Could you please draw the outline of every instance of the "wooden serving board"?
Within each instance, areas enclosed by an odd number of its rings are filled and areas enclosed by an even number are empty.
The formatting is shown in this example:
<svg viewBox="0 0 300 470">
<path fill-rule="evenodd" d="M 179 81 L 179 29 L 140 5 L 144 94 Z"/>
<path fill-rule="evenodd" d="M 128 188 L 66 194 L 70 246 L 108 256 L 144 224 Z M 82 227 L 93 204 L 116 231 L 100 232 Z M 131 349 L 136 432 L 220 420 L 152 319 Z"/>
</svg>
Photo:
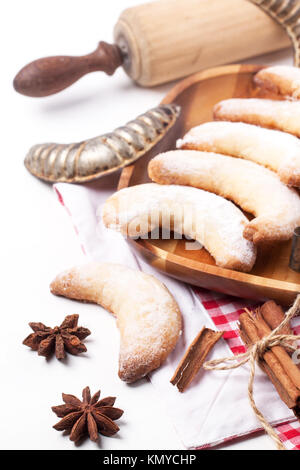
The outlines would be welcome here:
<svg viewBox="0 0 300 470">
<path fill-rule="evenodd" d="M 273 299 L 284 305 L 292 303 L 296 295 L 300 290 L 300 274 L 293 271 L 288 267 L 291 245 L 291 241 L 280 243 L 267 247 L 259 248 L 256 264 L 250 273 L 244 273 L 222 268 L 216 266 L 214 260 L 204 248 L 200 250 L 185 250 L 185 240 L 154 240 L 149 240 L 128 241 L 151 265 L 171 276 L 188 283 L 235 296 L 260 300 Z M 147 165 L 151 158 L 163 151 L 174 149 L 176 140 L 181 137 L 192 127 L 204 122 L 212 120 L 212 111 L 214 104 L 221 100 L 234 97 L 253 97 L 262 96 L 255 87 L 253 83 L 253 75 L 263 67 L 254 65 L 232 65 L 207 70 L 191 76 L 177 84 L 164 98 L 163 103 L 175 103 L 180 105 L 182 109 L 180 118 L 176 124 L 168 133 L 165 138 L 146 155 L 136 163 L 123 169 L 119 184 L 119 189 L 148 182 Z"/>
</svg>

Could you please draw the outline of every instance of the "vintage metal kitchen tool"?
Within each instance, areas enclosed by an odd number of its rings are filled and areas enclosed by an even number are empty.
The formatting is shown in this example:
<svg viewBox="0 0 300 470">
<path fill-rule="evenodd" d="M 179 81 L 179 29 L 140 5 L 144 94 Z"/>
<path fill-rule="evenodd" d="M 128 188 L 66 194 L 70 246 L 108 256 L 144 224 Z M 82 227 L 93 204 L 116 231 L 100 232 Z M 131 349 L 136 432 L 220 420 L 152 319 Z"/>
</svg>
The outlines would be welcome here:
<svg viewBox="0 0 300 470">
<path fill-rule="evenodd" d="M 300 67 L 300 0 L 250 0 L 255 4 L 259 6 L 279 24 L 284 28 L 287 34 L 290 38 L 292 42 L 294 50 L 294 66 Z"/>
<path fill-rule="evenodd" d="M 40 179 L 51 182 L 59 182 L 80 183 L 89 181 L 114 172 L 125 166 L 134 162 L 142 156 L 164 137 L 169 129 L 173 126 L 180 112 L 180 107 L 173 104 L 165 104 L 152 109 L 112 132 L 82 142 L 69 144 L 61 144 L 49 143 L 36 145 L 31 148 L 25 158 L 25 165 L 29 172 Z"/>
<path fill-rule="evenodd" d="M 14 79 L 14 86 L 17 91 L 25 95 L 39 97 L 59 92 L 70 85 L 89 72 L 104 71 L 110 75 L 121 65 L 132 79 L 143 86 L 152 86 L 186 76 L 208 67 L 231 62 L 288 47 L 291 41 L 284 31 L 269 15 L 275 18 L 286 28 L 296 47 L 299 41 L 299 33 L 297 0 L 161 0 L 127 9 L 121 15 L 114 29 L 114 44 L 100 42 L 95 52 L 81 57 L 50 57 L 34 61 L 23 68 Z"/>
</svg>

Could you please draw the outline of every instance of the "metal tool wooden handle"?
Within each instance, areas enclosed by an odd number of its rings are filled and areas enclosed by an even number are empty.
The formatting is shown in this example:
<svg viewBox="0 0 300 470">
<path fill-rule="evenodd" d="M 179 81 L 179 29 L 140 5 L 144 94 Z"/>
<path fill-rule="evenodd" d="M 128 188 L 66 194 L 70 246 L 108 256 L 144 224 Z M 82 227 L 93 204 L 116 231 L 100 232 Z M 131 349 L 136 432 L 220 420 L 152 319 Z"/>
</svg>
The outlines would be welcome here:
<svg viewBox="0 0 300 470">
<path fill-rule="evenodd" d="M 15 78 L 13 84 L 16 91 L 25 95 L 36 97 L 40 97 L 50 95 L 58 92 L 68 87 L 84 75 L 90 72 L 97 71 L 103 71 L 109 75 L 112 75 L 118 66 L 122 64 L 123 60 L 120 49 L 117 46 L 101 41 L 96 50 L 90 54 L 83 56 L 58 56 L 42 58 L 34 61 L 22 68 Z"/>
<path fill-rule="evenodd" d="M 29 96 L 44 96 L 61 91 L 89 71 L 103 70 L 110 74 L 121 64 L 129 76 L 138 83 L 144 86 L 152 86 L 180 78 L 208 67 L 232 62 L 288 47 L 290 40 L 281 27 L 251 0 L 161 0 L 127 9 L 121 15 L 115 27 L 114 34 L 115 46 L 103 42 L 94 53 L 83 57 L 66 57 L 41 59 L 30 64 L 20 71 L 14 82 L 16 90 Z M 260 4 L 266 1 L 254 0 Z"/>
</svg>

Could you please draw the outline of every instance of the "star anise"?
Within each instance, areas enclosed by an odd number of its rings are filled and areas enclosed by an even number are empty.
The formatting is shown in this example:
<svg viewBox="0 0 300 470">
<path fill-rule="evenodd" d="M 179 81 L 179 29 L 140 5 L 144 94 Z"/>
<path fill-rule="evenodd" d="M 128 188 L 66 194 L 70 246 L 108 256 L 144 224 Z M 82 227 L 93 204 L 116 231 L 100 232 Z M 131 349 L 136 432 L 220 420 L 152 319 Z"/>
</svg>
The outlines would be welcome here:
<svg viewBox="0 0 300 470">
<path fill-rule="evenodd" d="M 88 435 L 91 440 L 96 442 L 99 437 L 98 433 L 109 437 L 115 434 L 119 431 L 119 427 L 112 421 L 118 419 L 123 415 L 123 410 L 113 407 L 116 397 L 106 397 L 99 401 L 100 391 L 96 392 L 91 398 L 90 387 L 85 387 L 82 392 L 82 401 L 73 395 L 66 394 L 62 393 L 62 398 L 65 404 L 52 407 L 52 410 L 57 416 L 63 418 L 52 427 L 60 432 L 65 430 L 70 432 L 70 440 L 76 442 L 80 440 L 84 435 Z"/>
<path fill-rule="evenodd" d="M 86 328 L 77 326 L 79 315 L 74 314 L 66 316 L 66 317 L 60 326 L 56 326 L 53 328 L 45 326 L 43 323 L 37 322 L 39 323 L 32 322 L 28 324 L 34 332 L 29 335 L 23 342 L 23 344 L 38 352 L 38 355 L 48 357 L 55 351 L 56 358 L 60 360 L 65 358 L 65 352 L 75 355 L 87 351 L 86 347 L 82 342 L 91 332 Z"/>
</svg>

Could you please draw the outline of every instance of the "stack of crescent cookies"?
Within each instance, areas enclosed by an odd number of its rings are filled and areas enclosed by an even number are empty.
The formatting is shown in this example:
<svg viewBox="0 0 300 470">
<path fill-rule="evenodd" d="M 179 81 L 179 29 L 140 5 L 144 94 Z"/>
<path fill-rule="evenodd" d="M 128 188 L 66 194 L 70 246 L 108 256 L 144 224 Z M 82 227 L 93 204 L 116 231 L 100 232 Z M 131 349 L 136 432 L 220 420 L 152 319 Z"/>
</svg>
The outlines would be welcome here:
<svg viewBox="0 0 300 470">
<path fill-rule="evenodd" d="M 130 237 L 139 237 L 147 234 L 159 226 L 167 227 L 195 240 L 205 247 L 214 258 L 218 266 L 247 272 L 251 270 L 256 260 L 256 245 L 263 243 L 272 243 L 290 239 L 294 230 L 300 223 L 300 197 L 297 189 L 300 185 L 300 99 L 300 70 L 292 67 L 269 67 L 261 70 L 254 78 L 257 85 L 276 94 L 276 100 L 260 99 L 229 99 L 216 104 L 214 111 L 215 122 L 208 122 L 193 128 L 177 143 L 178 149 L 157 155 L 149 164 L 148 173 L 153 182 L 125 188 L 112 195 L 106 202 L 103 209 L 103 220 L 105 225 Z M 94 263 L 79 267 L 75 267 L 58 275 L 51 284 L 52 293 L 74 299 L 98 303 L 115 315 L 120 334 L 119 377 L 126 382 L 134 382 L 160 366 L 175 347 L 182 328 L 181 313 L 173 296 L 159 280 L 140 271 L 108 263 Z M 253 216 L 252 220 L 245 216 L 245 212 Z"/>
<path fill-rule="evenodd" d="M 256 248 L 258 244 L 280 242 L 291 238 L 296 227 L 300 225 L 300 197 L 297 189 L 300 185 L 300 69 L 287 66 L 275 66 L 260 70 L 254 78 L 256 85 L 265 90 L 277 95 L 275 100 L 258 98 L 244 99 L 230 99 L 217 103 L 214 108 L 214 121 L 205 123 L 191 129 L 177 144 L 178 149 L 157 155 L 149 164 L 148 173 L 153 183 L 134 186 L 120 190 L 106 201 L 103 212 L 104 224 L 129 236 L 136 236 L 137 226 L 141 237 L 158 225 L 164 226 L 164 219 L 169 221 L 165 214 L 170 214 L 174 231 L 180 226 L 183 234 L 201 243 L 213 257 L 219 267 L 250 272 L 256 260 Z M 253 216 L 252 221 L 247 218 L 245 212 Z M 156 217 L 151 216 L 154 210 Z"/>
</svg>

